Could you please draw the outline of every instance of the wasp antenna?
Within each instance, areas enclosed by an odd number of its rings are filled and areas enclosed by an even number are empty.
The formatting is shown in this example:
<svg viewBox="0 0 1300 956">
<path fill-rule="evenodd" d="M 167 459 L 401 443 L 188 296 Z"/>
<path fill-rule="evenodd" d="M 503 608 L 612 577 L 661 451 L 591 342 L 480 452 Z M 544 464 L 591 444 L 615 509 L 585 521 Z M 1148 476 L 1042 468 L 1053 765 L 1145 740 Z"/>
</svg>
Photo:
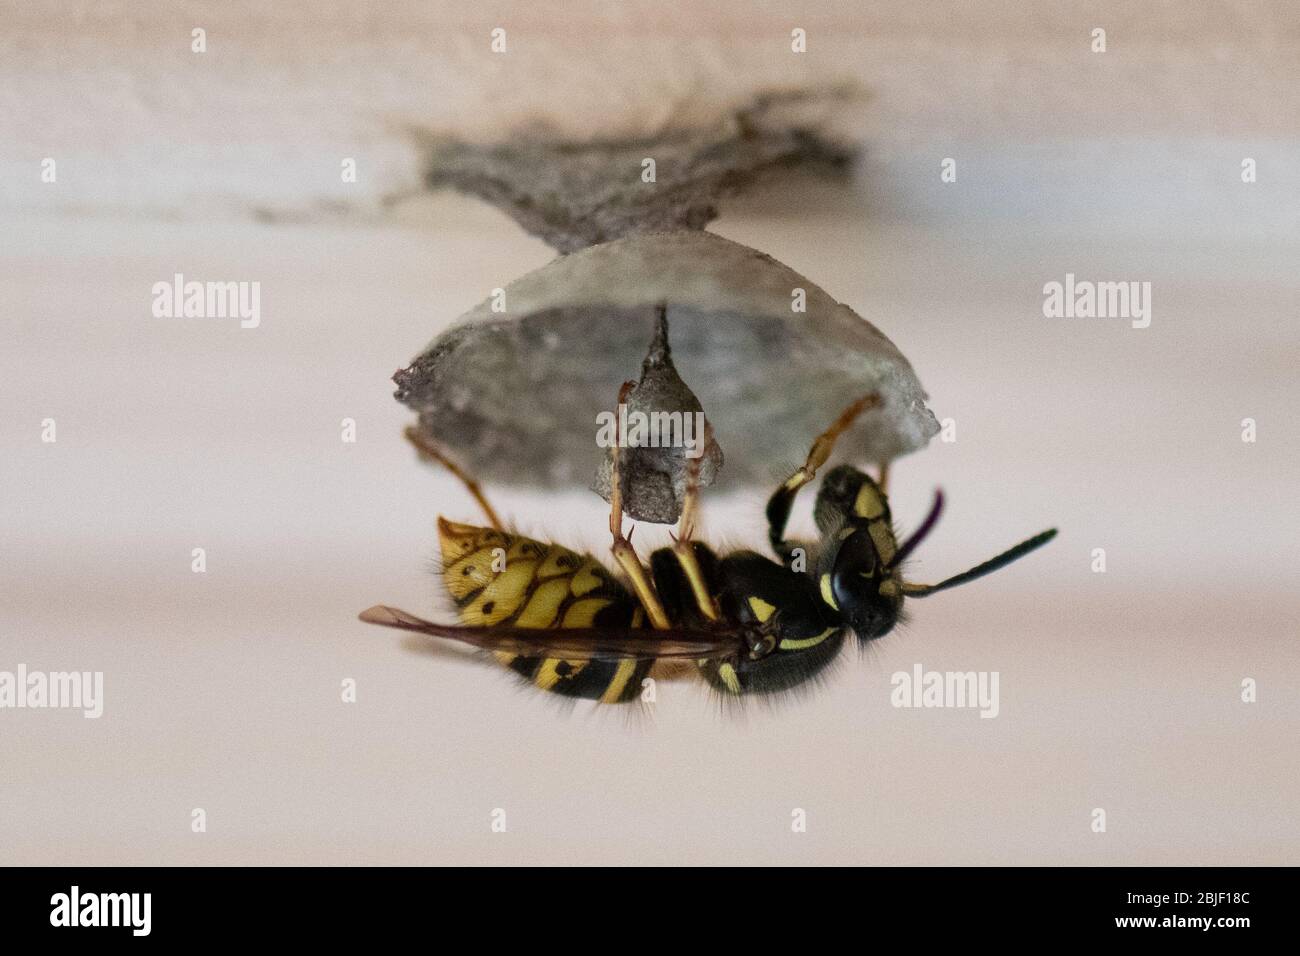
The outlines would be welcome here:
<svg viewBox="0 0 1300 956">
<path fill-rule="evenodd" d="M 910 554 L 928 535 L 937 523 L 942 511 L 944 503 L 944 497 L 941 489 L 936 488 L 934 500 L 929 513 L 915 533 L 914 532 L 899 549 L 890 563 L 890 567 L 898 567 Z"/>
<path fill-rule="evenodd" d="M 904 582 L 902 586 L 903 593 L 910 597 L 924 597 L 939 591 L 964 584 L 996 571 L 1035 550 L 1054 538 L 1058 530 L 1053 528 L 1042 532 L 998 555 L 962 573 L 935 584 L 929 585 Z"/>
</svg>

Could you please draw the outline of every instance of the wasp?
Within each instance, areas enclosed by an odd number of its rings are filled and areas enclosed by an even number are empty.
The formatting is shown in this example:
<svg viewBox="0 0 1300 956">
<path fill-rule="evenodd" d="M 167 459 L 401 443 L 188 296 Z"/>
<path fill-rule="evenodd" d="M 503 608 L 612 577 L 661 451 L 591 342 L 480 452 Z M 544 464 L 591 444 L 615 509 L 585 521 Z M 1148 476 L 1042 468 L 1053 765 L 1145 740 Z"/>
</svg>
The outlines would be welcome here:
<svg viewBox="0 0 1300 956">
<path fill-rule="evenodd" d="M 620 704 L 636 699 L 653 668 L 668 676 L 694 668 L 716 690 L 729 697 L 779 693 L 813 680 L 840 653 L 849 633 L 863 646 L 886 636 L 900 619 L 905 599 L 925 597 L 985 576 L 1041 547 L 1057 534 L 1049 528 L 969 570 L 931 585 L 905 580 L 902 564 L 936 525 L 944 504 L 941 490 L 917 531 L 898 543 L 887 496 L 888 465 L 880 466 L 879 479 L 846 464 L 825 473 L 813 510 L 819 541 L 805 544 L 787 539 L 785 530 L 795 498 L 828 461 L 838 437 L 863 413 L 882 404 L 876 392 L 852 404 L 813 444 L 804 462 L 771 496 L 765 509 L 774 559 L 748 549 L 720 555 L 694 538 L 699 504 L 698 462 L 690 469 L 673 545 L 652 552 L 647 568 L 624 533 L 618 441 L 614 441 L 610 525 L 613 557 L 621 578 L 595 557 L 506 531 L 473 478 L 412 428 L 406 434 L 424 457 L 443 464 L 464 484 L 489 519 L 487 528 L 438 519 L 443 585 L 458 608 L 459 625 L 438 624 L 380 604 L 360 614 L 363 621 L 463 642 L 486 651 L 537 688 L 568 697 Z M 635 383 L 628 382 L 619 393 L 620 406 Z"/>
</svg>

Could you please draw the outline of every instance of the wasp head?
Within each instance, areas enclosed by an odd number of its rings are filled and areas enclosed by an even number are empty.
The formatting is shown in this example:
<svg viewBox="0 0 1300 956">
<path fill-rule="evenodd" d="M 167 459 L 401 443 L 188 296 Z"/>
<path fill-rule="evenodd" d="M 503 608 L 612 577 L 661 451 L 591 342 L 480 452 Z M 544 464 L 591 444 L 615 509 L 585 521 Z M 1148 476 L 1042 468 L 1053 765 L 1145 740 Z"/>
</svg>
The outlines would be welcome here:
<svg viewBox="0 0 1300 956">
<path fill-rule="evenodd" d="M 851 467 L 841 466 L 828 473 L 818 494 L 815 515 L 823 540 L 817 575 L 822 600 L 863 643 L 885 636 L 899 620 L 905 597 L 921 597 L 968 582 L 999 569 L 1053 539 L 1057 529 L 1049 529 L 966 571 L 933 585 L 918 584 L 904 580 L 901 569 L 904 562 L 935 526 L 943 509 L 943 494 L 937 490 L 930 512 L 915 532 L 901 545 L 896 541 L 886 493 L 871 477 Z"/>
<path fill-rule="evenodd" d="M 815 507 L 815 516 L 822 538 L 817 576 L 822 600 L 842 623 L 852 629 L 860 641 L 874 640 L 887 634 L 897 622 L 902 606 L 901 580 L 897 570 L 897 547 L 892 528 L 888 500 L 883 490 L 870 476 L 849 466 L 841 466 L 830 471 L 824 478 Z"/>
<path fill-rule="evenodd" d="M 822 598 L 855 633 L 861 642 L 884 637 L 897 622 L 902 606 L 902 594 L 899 576 L 885 561 L 872 538 L 870 528 L 853 529 L 842 539 L 821 579 Z"/>
</svg>

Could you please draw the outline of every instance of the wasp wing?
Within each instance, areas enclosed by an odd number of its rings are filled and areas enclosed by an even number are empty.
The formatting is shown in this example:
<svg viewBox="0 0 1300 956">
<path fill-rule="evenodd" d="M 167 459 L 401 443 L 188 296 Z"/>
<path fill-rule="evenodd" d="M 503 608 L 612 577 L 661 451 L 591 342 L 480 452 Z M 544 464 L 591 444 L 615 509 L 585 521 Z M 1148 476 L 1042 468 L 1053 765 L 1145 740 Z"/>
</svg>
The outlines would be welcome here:
<svg viewBox="0 0 1300 956">
<path fill-rule="evenodd" d="M 376 605 L 358 615 L 361 621 L 459 641 L 485 650 L 506 652 L 530 657 L 582 660 L 724 659 L 740 654 L 745 645 L 742 632 L 729 630 L 706 631 L 682 629 L 656 630 L 624 628 L 561 628 L 467 627 L 431 622 L 392 607 Z"/>
</svg>

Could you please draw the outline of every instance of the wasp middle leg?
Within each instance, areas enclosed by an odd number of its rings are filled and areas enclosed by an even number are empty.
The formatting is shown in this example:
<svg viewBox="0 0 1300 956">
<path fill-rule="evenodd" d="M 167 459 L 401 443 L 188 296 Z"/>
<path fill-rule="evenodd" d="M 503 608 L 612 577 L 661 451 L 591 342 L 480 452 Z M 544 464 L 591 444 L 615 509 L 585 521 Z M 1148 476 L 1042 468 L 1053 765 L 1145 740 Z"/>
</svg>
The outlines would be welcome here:
<svg viewBox="0 0 1300 956">
<path fill-rule="evenodd" d="M 832 425 L 815 439 L 804 462 L 773 494 L 767 503 L 766 514 L 769 525 L 769 541 L 775 553 L 788 564 L 792 558 L 795 545 L 785 539 L 785 530 L 793 504 L 799 490 L 813 480 L 817 472 L 827 461 L 837 440 L 865 410 L 880 406 L 881 400 L 879 394 L 874 392 L 861 398 L 845 409 Z"/>
</svg>

